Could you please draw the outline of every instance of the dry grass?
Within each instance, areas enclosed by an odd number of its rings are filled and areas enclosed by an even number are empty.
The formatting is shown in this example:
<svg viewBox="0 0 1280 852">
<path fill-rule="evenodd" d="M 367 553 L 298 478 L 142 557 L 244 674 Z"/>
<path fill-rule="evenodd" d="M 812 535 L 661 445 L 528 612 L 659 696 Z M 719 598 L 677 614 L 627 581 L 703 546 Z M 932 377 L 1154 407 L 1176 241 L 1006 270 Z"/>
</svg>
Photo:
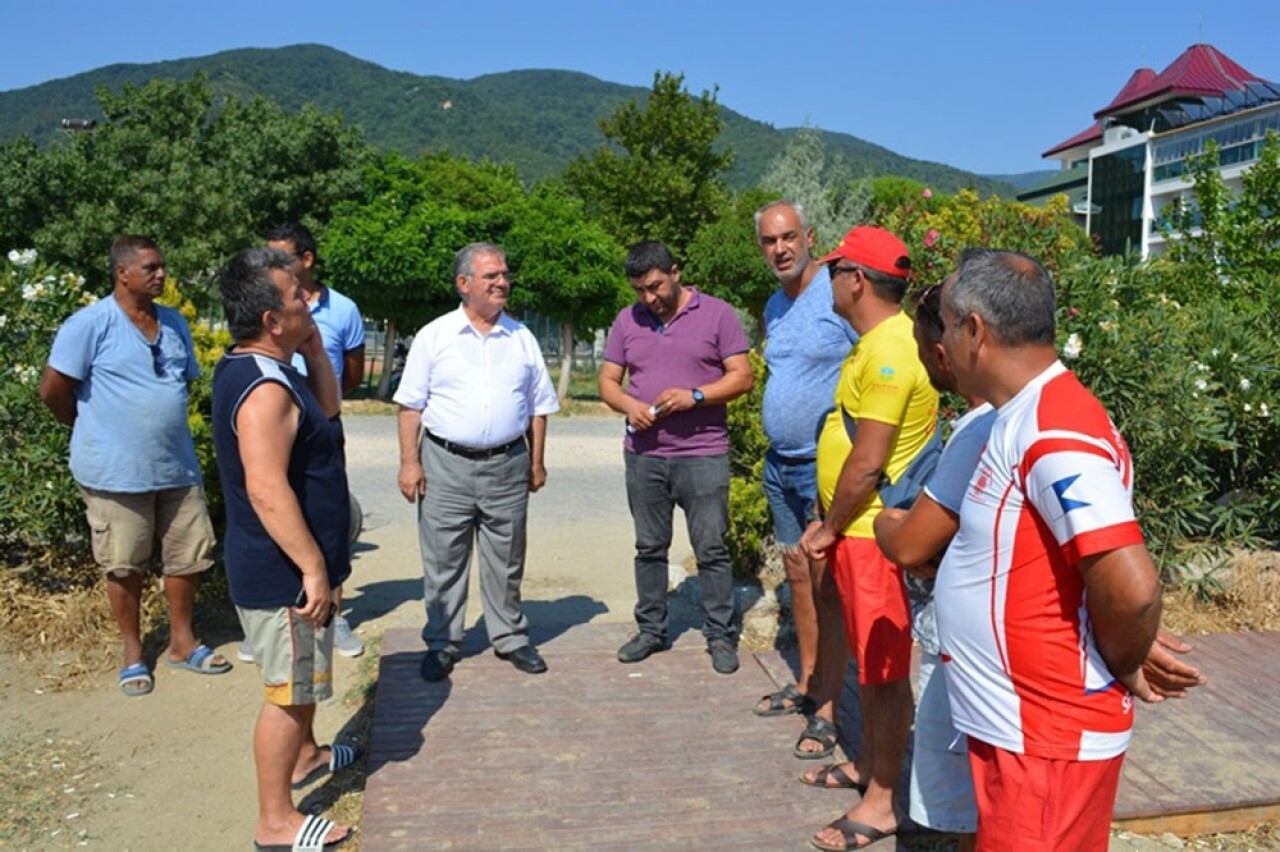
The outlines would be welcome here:
<svg viewBox="0 0 1280 852">
<path fill-rule="evenodd" d="M 75 561 L 46 561 L 36 564 L 24 564 L 19 571 L 0 571 L 0 623 L 7 625 L 0 633 L 0 649 L 9 653 L 41 680 L 47 691 L 91 688 L 96 674 L 120 667 L 121 645 L 118 628 L 109 606 L 99 571 L 93 566 Z M 198 625 L 213 630 L 239 629 L 227 595 L 224 575 L 216 570 L 206 573 L 197 602 Z M 144 654 L 154 661 L 167 645 L 167 606 L 159 579 L 144 586 L 142 609 Z"/>
<path fill-rule="evenodd" d="M 1229 560 L 1225 571 L 1221 572 L 1221 590 L 1205 584 L 1196 587 L 1191 585 L 1165 590 L 1163 624 L 1172 631 L 1182 634 L 1280 630 L 1280 551 L 1240 552 Z"/>
</svg>

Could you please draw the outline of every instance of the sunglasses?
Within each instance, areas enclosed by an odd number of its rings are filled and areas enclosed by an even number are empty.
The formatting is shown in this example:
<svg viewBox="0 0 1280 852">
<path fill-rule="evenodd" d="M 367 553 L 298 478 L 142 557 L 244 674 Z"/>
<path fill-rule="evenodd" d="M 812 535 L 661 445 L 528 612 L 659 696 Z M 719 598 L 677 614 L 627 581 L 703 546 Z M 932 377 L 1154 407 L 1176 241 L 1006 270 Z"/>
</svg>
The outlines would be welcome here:
<svg viewBox="0 0 1280 852">
<path fill-rule="evenodd" d="M 916 314 L 919 319 L 927 324 L 940 335 L 946 330 L 941 314 L 941 283 L 935 283 L 919 293 L 915 298 Z"/>
<path fill-rule="evenodd" d="M 156 377 L 164 378 L 167 374 L 167 371 L 161 346 L 163 331 L 163 325 L 158 325 L 157 335 L 154 342 L 148 344 L 153 360 L 153 369 Z"/>
<path fill-rule="evenodd" d="M 860 271 L 860 267 L 855 265 L 847 266 L 840 266 L 838 261 L 831 261 L 827 266 L 830 280 L 834 282 L 841 274 L 850 273 Z"/>
</svg>

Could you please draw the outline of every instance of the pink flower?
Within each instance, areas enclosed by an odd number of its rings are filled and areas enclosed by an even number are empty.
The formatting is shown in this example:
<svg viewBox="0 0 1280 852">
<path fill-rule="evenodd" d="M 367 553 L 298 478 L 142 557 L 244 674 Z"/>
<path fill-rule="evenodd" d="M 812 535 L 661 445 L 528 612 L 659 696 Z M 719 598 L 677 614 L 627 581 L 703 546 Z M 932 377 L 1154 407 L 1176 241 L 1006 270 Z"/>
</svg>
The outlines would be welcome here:
<svg viewBox="0 0 1280 852">
<path fill-rule="evenodd" d="M 927 248 L 932 247 L 939 237 L 939 232 L 935 229 L 930 229 L 926 234 L 924 240 L 924 246 Z"/>
<path fill-rule="evenodd" d="M 1073 319 L 1079 316 L 1079 310 L 1075 307 L 1070 307 L 1067 312 L 1068 318 Z"/>
<path fill-rule="evenodd" d="M 923 197 L 926 199 L 931 199 L 932 195 L 931 189 L 927 188 L 923 190 Z"/>
</svg>

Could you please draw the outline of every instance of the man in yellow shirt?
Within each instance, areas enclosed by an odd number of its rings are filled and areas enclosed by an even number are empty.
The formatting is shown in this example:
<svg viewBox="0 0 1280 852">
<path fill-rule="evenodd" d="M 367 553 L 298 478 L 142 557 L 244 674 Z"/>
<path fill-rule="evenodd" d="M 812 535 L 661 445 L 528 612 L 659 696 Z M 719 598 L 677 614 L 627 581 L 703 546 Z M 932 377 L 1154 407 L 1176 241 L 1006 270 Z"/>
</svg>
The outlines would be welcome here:
<svg viewBox="0 0 1280 852">
<path fill-rule="evenodd" d="M 864 735 L 858 759 L 852 764 L 826 766 L 803 775 L 802 780 L 814 786 L 854 788 L 865 792 L 852 810 L 822 830 L 812 841 L 818 848 L 836 850 L 861 847 L 896 832 L 899 820 L 892 803 L 913 715 L 910 684 L 911 618 L 901 571 L 876 546 L 872 521 L 884 506 L 878 490 L 884 479 L 896 482 L 936 432 L 938 398 L 919 359 L 911 320 L 901 309 L 911 271 L 908 249 L 896 236 L 880 228 L 861 226 L 851 229 L 837 249 L 819 262 L 828 263 L 835 309 L 861 336 L 843 365 L 834 400 L 818 442 L 817 465 L 819 499 L 823 520 L 811 523 L 800 544 L 813 559 L 827 554 L 844 609 L 849 644 L 858 664 Z"/>
</svg>

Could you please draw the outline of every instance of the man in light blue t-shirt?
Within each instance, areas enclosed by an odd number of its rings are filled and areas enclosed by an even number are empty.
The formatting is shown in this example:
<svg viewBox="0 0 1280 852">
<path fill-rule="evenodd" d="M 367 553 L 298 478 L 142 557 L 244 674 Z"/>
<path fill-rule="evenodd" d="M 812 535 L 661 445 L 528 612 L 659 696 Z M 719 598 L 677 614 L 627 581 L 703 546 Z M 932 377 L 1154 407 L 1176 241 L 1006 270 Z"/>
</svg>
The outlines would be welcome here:
<svg viewBox="0 0 1280 852">
<path fill-rule="evenodd" d="M 833 309 L 831 283 L 826 268 L 810 258 L 813 236 L 800 205 L 780 199 L 765 206 L 755 214 L 757 237 L 763 256 L 781 286 L 767 302 L 764 313 L 765 357 L 769 370 L 762 408 L 764 430 L 771 444 L 764 463 L 763 482 L 773 518 L 775 539 L 783 549 L 783 562 L 791 588 L 792 608 L 800 654 L 800 670 L 797 682 L 762 698 L 755 708 L 756 714 L 768 716 L 796 712 L 813 714 L 793 751 L 801 759 L 826 758 L 835 747 L 838 701 L 849 656 L 839 600 L 823 560 L 809 561 L 798 545 L 817 501 L 816 466 L 817 437 L 831 405 L 841 365 L 859 336 Z"/>
<path fill-rule="evenodd" d="M 310 230 L 297 222 L 271 229 L 266 235 L 268 247 L 282 250 L 294 258 L 292 270 L 306 295 L 314 322 L 321 335 L 325 352 L 332 366 L 342 396 L 346 396 L 359 386 L 364 377 L 365 357 L 365 336 L 363 319 L 355 302 L 351 299 L 315 279 L 314 272 L 319 259 L 316 241 Z M 364 652 L 364 643 L 352 630 L 349 621 L 340 614 L 334 618 L 335 648 L 342 656 L 355 657 Z M 252 662 L 252 653 L 247 644 L 243 642 L 238 652 L 240 659 Z M 306 377 L 307 372 L 305 363 L 300 355 L 295 355 L 292 364 Z M 334 589 L 334 600 L 341 614 L 341 587 Z M 359 513 L 359 504 L 353 500 L 351 506 L 353 514 Z"/>
<path fill-rule="evenodd" d="M 164 586 L 170 613 L 170 643 L 165 655 L 169 665 L 208 675 L 228 671 L 232 665 L 193 636 L 192 612 L 200 575 L 212 565 L 213 532 L 204 498 L 201 475 L 187 421 L 188 384 L 200 375 L 188 324 L 177 311 L 154 303 L 165 287 L 165 262 L 153 240 L 128 234 L 117 239 L 110 250 L 114 287 L 112 295 L 76 312 L 58 330 L 38 392 L 59 421 L 72 428 L 70 467 L 86 505 L 94 556 L 105 575 L 109 601 L 124 641 L 124 664 L 118 680 L 122 693 L 133 698 L 150 693 L 155 682 L 143 656 L 140 621 L 143 574 L 148 570 L 155 538 L 160 540 Z"/>
</svg>

